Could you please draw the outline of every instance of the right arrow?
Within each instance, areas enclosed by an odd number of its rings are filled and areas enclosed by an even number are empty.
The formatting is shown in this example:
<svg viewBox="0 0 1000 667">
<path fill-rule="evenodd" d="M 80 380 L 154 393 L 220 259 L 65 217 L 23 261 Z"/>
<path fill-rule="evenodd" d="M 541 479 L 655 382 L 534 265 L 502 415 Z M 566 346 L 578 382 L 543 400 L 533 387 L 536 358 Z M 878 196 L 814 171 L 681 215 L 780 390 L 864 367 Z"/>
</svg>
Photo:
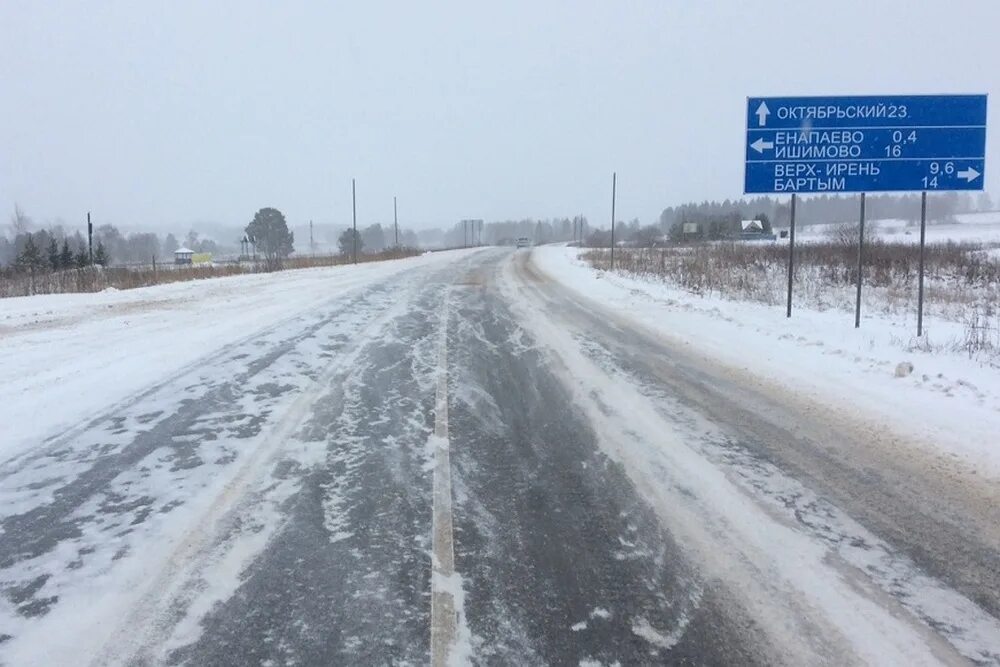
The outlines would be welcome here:
<svg viewBox="0 0 1000 667">
<path fill-rule="evenodd" d="M 965 178 L 967 182 L 971 182 L 981 175 L 978 171 L 971 167 L 968 168 L 968 169 L 957 172 L 957 176 L 960 178 Z"/>
<path fill-rule="evenodd" d="M 766 117 L 771 113 L 766 104 L 766 101 L 762 101 L 754 113 L 758 116 L 758 120 L 759 126 L 766 126 Z"/>
<path fill-rule="evenodd" d="M 774 143 L 769 141 L 765 141 L 763 138 L 759 138 L 751 144 L 751 147 L 759 153 L 763 153 L 764 149 L 769 149 L 774 147 Z"/>
</svg>

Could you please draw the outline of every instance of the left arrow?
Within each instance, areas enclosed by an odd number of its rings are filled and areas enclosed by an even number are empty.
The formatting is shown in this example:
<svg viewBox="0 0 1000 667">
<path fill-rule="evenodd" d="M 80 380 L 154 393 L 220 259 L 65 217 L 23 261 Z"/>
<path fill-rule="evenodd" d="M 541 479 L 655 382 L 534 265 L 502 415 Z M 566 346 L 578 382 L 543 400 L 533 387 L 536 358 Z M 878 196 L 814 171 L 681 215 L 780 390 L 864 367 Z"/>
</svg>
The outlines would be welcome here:
<svg viewBox="0 0 1000 667">
<path fill-rule="evenodd" d="M 774 147 L 773 142 L 763 140 L 762 138 L 758 138 L 756 141 L 751 144 L 751 147 L 759 153 L 763 153 L 764 149 L 769 149 Z"/>
</svg>

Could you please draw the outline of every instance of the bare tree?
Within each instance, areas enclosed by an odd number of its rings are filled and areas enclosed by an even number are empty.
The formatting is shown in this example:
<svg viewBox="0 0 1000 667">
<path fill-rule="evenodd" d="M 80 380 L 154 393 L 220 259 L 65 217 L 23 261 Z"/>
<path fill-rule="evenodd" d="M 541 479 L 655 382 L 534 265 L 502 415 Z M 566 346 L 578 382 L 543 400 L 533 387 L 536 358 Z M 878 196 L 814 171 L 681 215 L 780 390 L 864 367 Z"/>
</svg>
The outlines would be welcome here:
<svg viewBox="0 0 1000 667">
<path fill-rule="evenodd" d="M 829 238 L 834 242 L 846 248 L 851 248 L 856 247 L 860 236 L 860 222 L 848 223 L 837 224 L 830 227 L 827 232 Z M 865 225 L 864 244 L 869 245 L 878 239 L 878 223 L 873 220 L 868 220 Z"/>
<path fill-rule="evenodd" d="M 10 223 L 14 238 L 18 236 L 29 232 L 33 222 L 15 202 L 14 211 Z"/>
</svg>

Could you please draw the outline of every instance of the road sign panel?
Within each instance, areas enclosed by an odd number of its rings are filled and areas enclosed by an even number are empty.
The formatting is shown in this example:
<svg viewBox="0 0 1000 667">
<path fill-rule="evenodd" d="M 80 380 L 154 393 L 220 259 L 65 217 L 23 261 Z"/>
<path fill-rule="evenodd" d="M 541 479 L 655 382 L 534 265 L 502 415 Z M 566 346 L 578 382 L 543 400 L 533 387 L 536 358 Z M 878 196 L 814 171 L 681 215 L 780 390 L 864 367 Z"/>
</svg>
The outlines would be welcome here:
<svg viewBox="0 0 1000 667">
<path fill-rule="evenodd" d="M 985 162 L 986 95 L 922 95 L 908 96 L 748 98 L 745 155 L 745 193 L 814 193 L 938 190 L 983 190 Z"/>
</svg>

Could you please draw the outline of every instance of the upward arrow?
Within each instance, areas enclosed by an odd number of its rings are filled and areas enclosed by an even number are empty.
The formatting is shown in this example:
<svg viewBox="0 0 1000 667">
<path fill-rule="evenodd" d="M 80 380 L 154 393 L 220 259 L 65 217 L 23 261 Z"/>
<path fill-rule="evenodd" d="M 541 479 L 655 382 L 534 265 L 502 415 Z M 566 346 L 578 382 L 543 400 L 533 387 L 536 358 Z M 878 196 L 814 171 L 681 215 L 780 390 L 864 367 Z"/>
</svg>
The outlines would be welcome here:
<svg viewBox="0 0 1000 667">
<path fill-rule="evenodd" d="M 766 104 L 766 101 L 762 101 L 754 113 L 758 116 L 758 122 L 759 126 L 765 126 L 767 117 L 770 113 L 770 111 Z"/>
</svg>

